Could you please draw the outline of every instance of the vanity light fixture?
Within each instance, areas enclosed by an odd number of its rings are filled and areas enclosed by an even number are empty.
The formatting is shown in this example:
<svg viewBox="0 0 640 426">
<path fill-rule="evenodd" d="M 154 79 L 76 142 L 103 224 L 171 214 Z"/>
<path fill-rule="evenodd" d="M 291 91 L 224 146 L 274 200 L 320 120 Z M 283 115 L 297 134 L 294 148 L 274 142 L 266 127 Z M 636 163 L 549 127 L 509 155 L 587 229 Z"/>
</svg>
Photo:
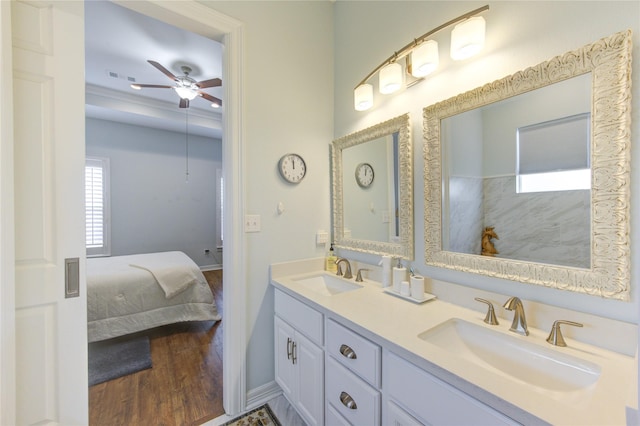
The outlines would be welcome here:
<svg viewBox="0 0 640 426">
<path fill-rule="evenodd" d="M 483 17 L 477 16 L 468 19 L 455 26 L 451 34 L 451 47 L 450 54 L 452 59 L 457 60 L 461 60 L 466 59 L 478 53 L 484 45 L 486 24 Z"/>
<path fill-rule="evenodd" d="M 393 62 L 388 64 L 381 69 L 379 73 L 379 89 L 380 93 L 385 94 L 390 94 L 395 92 L 400 89 L 403 81 L 402 78 L 402 67 L 397 62 Z"/>
<path fill-rule="evenodd" d="M 373 85 L 366 83 L 360 85 L 355 89 L 354 94 L 354 104 L 355 110 L 360 111 L 364 111 L 370 108 L 373 104 Z"/>
<path fill-rule="evenodd" d="M 358 111 L 368 110 L 373 104 L 373 86 L 368 82 L 374 75 L 378 73 L 379 85 L 379 92 L 383 94 L 393 93 L 401 88 L 404 81 L 402 66 L 398 61 L 406 57 L 406 72 L 410 74 L 415 78 L 421 79 L 433 72 L 438 66 L 439 62 L 438 53 L 438 42 L 428 39 L 434 34 L 448 27 L 455 25 L 451 35 L 451 48 L 450 52 L 452 59 L 459 60 L 466 59 L 478 53 L 482 48 L 484 44 L 486 24 L 484 18 L 477 15 L 488 10 L 490 6 L 486 5 L 464 14 L 439 26 L 417 38 L 392 55 L 365 77 L 354 89 L 354 108 Z"/>
<path fill-rule="evenodd" d="M 417 46 L 410 55 L 411 63 L 410 73 L 417 78 L 422 78 L 433 72 L 437 67 L 439 63 L 438 44 L 435 40 L 429 40 Z"/>
</svg>

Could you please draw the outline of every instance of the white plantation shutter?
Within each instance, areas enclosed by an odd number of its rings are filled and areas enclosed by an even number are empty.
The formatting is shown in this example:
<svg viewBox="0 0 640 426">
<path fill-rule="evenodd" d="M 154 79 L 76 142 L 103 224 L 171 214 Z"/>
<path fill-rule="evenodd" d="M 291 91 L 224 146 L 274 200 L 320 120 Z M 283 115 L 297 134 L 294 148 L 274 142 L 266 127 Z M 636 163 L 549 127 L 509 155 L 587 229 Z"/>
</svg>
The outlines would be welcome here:
<svg viewBox="0 0 640 426">
<path fill-rule="evenodd" d="M 86 240 L 87 256 L 102 256 L 110 254 L 110 246 L 109 242 L 110 238 L 108 225 L 110 221 L 109 212 L 109 158 L 87 157 L 85 165 L 85 192 Z"/>
</svg>

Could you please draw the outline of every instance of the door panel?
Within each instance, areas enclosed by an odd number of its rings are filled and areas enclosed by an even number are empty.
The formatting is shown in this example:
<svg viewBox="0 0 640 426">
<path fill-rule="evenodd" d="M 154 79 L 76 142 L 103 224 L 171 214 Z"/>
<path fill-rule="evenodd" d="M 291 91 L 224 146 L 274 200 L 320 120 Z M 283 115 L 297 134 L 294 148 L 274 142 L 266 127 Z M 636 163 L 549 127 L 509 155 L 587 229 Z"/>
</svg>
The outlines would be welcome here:
<svg viewBox="0 0 640 426">
<path fill-rule="evenodd" d="M 16 274 L 16 419 L 18 424 L 52 423 L 67 424 L 88 424 L 87 342 L 86 331 L 86 288 L 84 273 L 80 274 L 80 297 L 65 299 L 65 258 L 79 257 L 82 271 L 85 263 L 83 190 L 84 148 L 84 35 L 83 1 L 52 2 L 12 1 L 12 16 L 14 115 L 14 147 Z"/>
</svg>

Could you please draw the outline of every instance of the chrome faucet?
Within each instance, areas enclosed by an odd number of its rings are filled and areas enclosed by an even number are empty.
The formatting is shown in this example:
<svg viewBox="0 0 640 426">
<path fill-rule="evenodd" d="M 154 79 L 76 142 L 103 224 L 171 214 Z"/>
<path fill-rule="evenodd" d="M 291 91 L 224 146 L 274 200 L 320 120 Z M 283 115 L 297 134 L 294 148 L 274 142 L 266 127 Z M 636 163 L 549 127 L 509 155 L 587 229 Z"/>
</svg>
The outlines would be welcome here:
<svg viewBox="0 0 640 426">
<path fill-rule="evenodd" d="M 344 273 L 343 277 L 346 279 L 350 279 L 354 276 L 352 274 L 350 262 L 345 258 L 338 258 L 335 262 L 338 267 L 337 275 L 342 275 L 341 264 L 342 262 L 346 262 L 346 270 Z"/>
<path fill-rule="evenodd" d="M 513 321 L 509 330 L 522 335 L 529 336 L 529 332 L 527 327 L 525 315 L 523 307 L 521 300 L 517 297 L 512 297 L 507 300 L 503 306 L 506 310 L 515 311 Z"/>
</svg>

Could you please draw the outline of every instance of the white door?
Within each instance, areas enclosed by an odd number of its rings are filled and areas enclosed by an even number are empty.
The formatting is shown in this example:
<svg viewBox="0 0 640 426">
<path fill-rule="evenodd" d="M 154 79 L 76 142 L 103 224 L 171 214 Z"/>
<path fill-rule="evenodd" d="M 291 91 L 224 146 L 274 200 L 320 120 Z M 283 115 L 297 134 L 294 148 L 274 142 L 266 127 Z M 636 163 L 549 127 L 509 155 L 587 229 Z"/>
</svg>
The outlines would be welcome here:
<svg viewBox="0 0 640 426">
<path fill-rule="evenodd" d="M 88 424 L 86 306 L 83 187 L 84 145 L 84 23 L 83 1 L 56 1 L 38 2 L 12 1 L 12 15 L 14 122 L 15 234 L 16 288 L 15 296 L 16 350 L 16 420 L 18 424 Z M 78 279 L 79 297 L 65 298 L 65 273 Z M 64 265 L 67 258 L 77 258 L 79 268 Z"/>
<path fill-rule="evenodd" d="M 311 426 L 320 425 L 324 424 L 324 351 L 318 347 L 299 333 L 297 332 L 295 354 L 298 379 L 298 405 L 300 412 L 304 417 L 306 422 Z"/>
</svg>

